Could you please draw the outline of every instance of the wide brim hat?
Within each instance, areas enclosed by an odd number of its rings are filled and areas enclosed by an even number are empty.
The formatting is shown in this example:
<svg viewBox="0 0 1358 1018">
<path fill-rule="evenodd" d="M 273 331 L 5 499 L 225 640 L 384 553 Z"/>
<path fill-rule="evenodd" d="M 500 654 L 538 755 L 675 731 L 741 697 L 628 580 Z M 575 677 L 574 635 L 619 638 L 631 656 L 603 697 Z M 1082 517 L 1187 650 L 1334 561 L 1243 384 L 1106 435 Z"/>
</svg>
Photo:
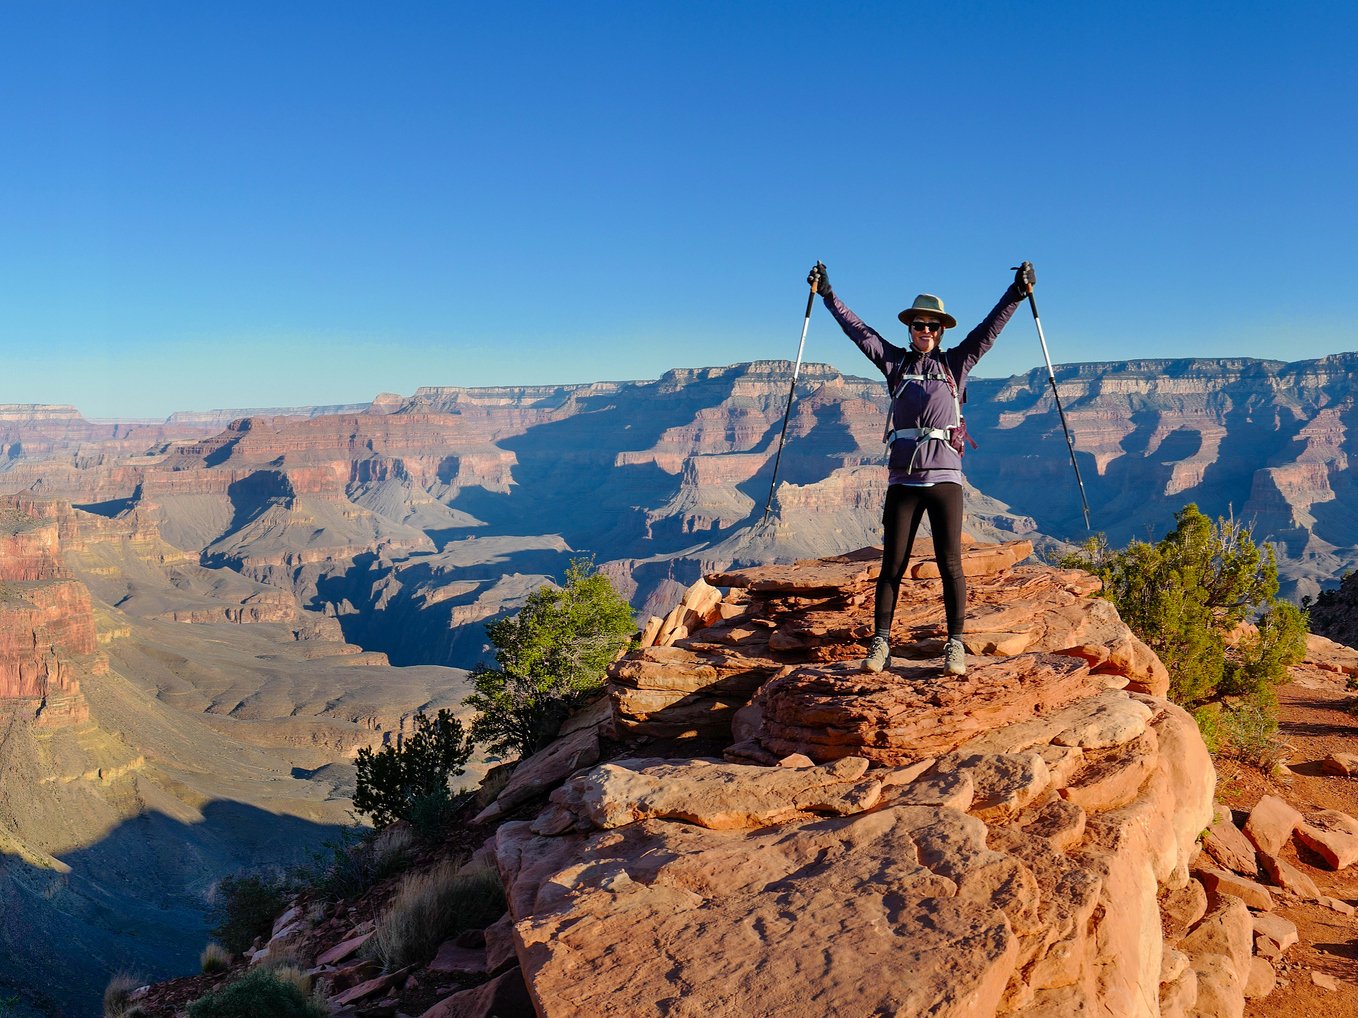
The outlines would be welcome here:
<svg viewBox="0 0 1358 1018">
<path fill-rule="evenodd" d="M 956 319 L 945 312 L 943 301 L 938 297 L 931 294 L 921 294 L 916 297 L 912 306 L 900 312 L 897 318 L 904 324 L 909 325 L 914 318 L 924 314 L 934 316 L 940 319 L 946 328 L 954 328 L 957 324 Z"/>
</svg>

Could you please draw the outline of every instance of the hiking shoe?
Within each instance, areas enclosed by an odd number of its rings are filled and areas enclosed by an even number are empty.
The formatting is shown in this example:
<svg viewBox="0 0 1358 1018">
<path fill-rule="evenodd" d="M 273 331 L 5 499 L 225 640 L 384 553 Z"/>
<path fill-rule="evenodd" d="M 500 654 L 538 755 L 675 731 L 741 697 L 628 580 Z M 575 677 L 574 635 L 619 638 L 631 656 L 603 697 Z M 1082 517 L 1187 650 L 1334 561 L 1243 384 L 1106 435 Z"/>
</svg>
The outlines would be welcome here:
<svg viewBox="0 0 1358 1018">
<path fill-rule="evenodd" d="M 860 667 L 863 672 L 881 673 L 888 662 L 890 654 L 888 641 L 884 638 L 879 636 L 874 636 L 869 643 L 867 656 Z"/>
<path fill-rule="evenodd" d="M 947 675 L 961 676 L 966 674 L 966 659 L 965 650 L 962 640 L 957 637 L 951 637 L 945 645 L 944 654 L 944 670 Z"/>
</svg>

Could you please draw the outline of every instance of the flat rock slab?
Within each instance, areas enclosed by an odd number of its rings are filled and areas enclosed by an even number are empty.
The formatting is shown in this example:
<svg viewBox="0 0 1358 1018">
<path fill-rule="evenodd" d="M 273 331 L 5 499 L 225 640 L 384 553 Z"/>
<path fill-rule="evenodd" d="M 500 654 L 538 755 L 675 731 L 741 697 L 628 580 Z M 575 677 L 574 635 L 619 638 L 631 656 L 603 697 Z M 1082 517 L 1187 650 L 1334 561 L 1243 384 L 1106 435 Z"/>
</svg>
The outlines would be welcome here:
<svg viewBox="0 0 1358 1018">
<path fill-rule="evenodd" d="M 815 595 L 835 592 L 854 584 L 874 579 L 880 570 L 880 551 L 870 560 L 849 561 L 845 556 L 829 559 L 800 561 L 790 566 L 763 566 L 711 574 L 704 577 L 707 583 L 720 587 L 744 589 L 756 592 L 786 593 Z"/>
<path fill-rule="evenodd" d="M 801 767 L 768 767 L 698 760 L 674 764 L 650 760 L 616 761 L 574 778 L 552 801 L 589 821 L 597 829 L 610 829 L 649 819 L 678 820 L 715 830 L 759 828 L 799 812 L 853 814 L 873 807 L 881 797 L 882 783 L 876 778 L 864 778 L 869 763 L 863 758 L 845 758 L 823 766 Z"/>
<path fill-rule="evenodd" d="M 1020 726 L 1022 745 L 975 752 L 965 748 L 913 766 L 870 770 L 862 757 L 813 766 L 782 754 L 763 767 L 704 760 L 621 760 L 575 775 L 550 798 L 570 824 L 507 823 L 496 834 L 496 861 L 505 883 L 520 962 L 541 1018 L 588 1018 L 657 1014 L 698 1018 L 881 1014 L 930 1016 L 1133 1014 L 1160 993 L 1161 883 L 1186 870 L 1197 834 L 1211 817 L 1211 782 L 1206 753 L 1191 717 L 1169 703 L 1150 703 L 1153 715 L 1144 732 L 1121 746 L 1092 750 L 1028 743 L 1033 730 Z M 1130 803 L 1094 814 L 1054 793 L 1098 764 L 1138 755 L 1154 764 Z M 864 811 L 825 818 L 806 814 L 831 802 Z M 1061 718 L 1049 735 L 1073 727 L 1066 705 L 1042 719 Z M 1205 899 L 1182 909 L 1182 926 L 1200 917 Z M 1095 714 L 1102 693 L 1084 701 Z"/>
<path fill-rule="evenodd" d="M 1011 874 L 1007 885 L 1020 888 L 1019 898 L 996 895 L 995 882 L 979 878 L 987 865 L 1003 865 L 1007 858 L 986 848 L 986 828 L 980 821 L 954 812 L 914 806 L 888 808 L 863 816 L 750 832 L 722 832 L 647 821 L 571 844 L 554 869 L 524 837 L 525 825 L 507 824 L 499 830 L 499 857 L 513 900 L 533 904 L 516 926 L 529 985 L 544 1015 L 620 1018 L 644 1014 L 722 1018 L 751 1015 L 927 1015 L 962 1018 L 994 1013 L 1019 960 L 1019 942 L 1004 906 L 1017 916 L 1037 906 L 1036 883 Z M 979 879 L 961 883 L 944 873 L 973 872 Z"/>
<path fill-rule="evenodd" d="M 1325 810 L 1312 815 L 1309 821 L 1298 825 L 1295 834 L 1297 839 L 1322 857 L 1330 868 L 1336 870 L 1344 868 L 1358 861 L 1358 821 L 1346 814 L 1332 810 Z"/>
<path fill-rule="evenodd" d="M 516 807 L 556 787 L 577 769 L 595 763 L 599 757 L 599 739 L 595 728 L 586 728 L 553 742 L 550 746 L 521 762 L 515 769 L 508 783 L 495 800 L 472 821 L 477 824 L 505 816 Z"/>
<path fill-rule="evenodd" d="M 964 677 L 945 677 L 934 667 L 910 665 L 876 675 L 861 673 L 846 665 L 810 666 L 773 679 L 760 688 L 754 702 L 763 714 L 757 741 L 776 757 L 798 752 L 820 761 L 860 755 L 874 762 L 894 766 L 953 751 L 983 733 L 1039 717 L 1104 690 L 1082 659 L 1050 654 L 1027 654 L 1012 658 L 974 661 Z"/>
</svg>

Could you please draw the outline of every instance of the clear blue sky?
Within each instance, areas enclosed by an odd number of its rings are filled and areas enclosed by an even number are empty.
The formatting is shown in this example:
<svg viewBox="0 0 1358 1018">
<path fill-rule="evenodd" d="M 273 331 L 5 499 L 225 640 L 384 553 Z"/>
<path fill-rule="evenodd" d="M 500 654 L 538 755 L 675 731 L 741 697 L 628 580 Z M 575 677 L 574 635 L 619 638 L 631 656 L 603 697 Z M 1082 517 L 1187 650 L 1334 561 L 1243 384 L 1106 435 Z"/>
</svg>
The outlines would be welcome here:
<svg viewBox="0 0 1358 1018">
<path fill-rule="evenodd" d="M 1135 357 L 1248 355 L 1293 360 L 1353 348 L 1354 241 L 1358 225 L 1353 5 L 1230 3 L 420 3 L 175 3 L 8 0 L 0 11 L 0 402 L 73 402 L 89 416 L 162 415 L 176 409 L 347 402 L 414 387 L 654 378 L 665 369 L 795 355 L 809 263 L 823 258 L 838 291 L 864 319 L 900 339 L 895 313 L 923 289 L 940 294 L 966 326 L 988 311 L 1022 257 L 1037 264 L 1040 306 L 1055 362 Z M 1017 318 L 979 372 L 1005 376 L 1042 363 L 1030 320 Z M 864 375 L 872 369 L 818 309 L 806 356 Z"/>
</svg>

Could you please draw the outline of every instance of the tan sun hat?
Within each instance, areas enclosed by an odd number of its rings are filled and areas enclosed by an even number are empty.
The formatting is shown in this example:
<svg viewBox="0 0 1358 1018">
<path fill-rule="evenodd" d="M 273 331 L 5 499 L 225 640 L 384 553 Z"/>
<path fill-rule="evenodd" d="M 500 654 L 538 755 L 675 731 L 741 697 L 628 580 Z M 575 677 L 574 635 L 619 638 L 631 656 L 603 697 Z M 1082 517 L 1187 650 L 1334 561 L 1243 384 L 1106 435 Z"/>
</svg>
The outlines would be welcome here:
<svg viewBox="0 0 1358 1018">
<path fill-rule="evenodd" d="M 898 318 L 904 324 L 909 325 L 914 318 L 925 314 L 938 317 L 947 328 L 954 328 L 957 324 L 956 319 L 944 311 L 944 305 L 942 300 L 936 296 L 929 294 L 921 294 L 916 297 L 912 306 L 900 312 Z"/>
</svg>

